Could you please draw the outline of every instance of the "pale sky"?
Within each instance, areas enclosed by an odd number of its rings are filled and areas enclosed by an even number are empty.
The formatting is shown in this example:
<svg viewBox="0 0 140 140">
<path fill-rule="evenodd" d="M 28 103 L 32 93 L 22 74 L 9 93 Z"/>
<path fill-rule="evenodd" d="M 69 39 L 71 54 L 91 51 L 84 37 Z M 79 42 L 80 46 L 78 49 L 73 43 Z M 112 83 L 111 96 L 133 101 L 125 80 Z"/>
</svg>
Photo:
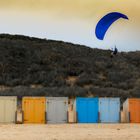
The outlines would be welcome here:
<svg viewBox="0 0 140 140">
<path fill-rule="evenodd" d="M 140 0 L 0 0 L 0 33 L 19 34 L 37 37 L 57 40 L 61 40 L 78 44 L 86 45 L 95 48 L 108 49 L 116 45 L 120 51 L 131 51 L 140 50 Z M 98 21 L 105 15 L 110 12 L 120 12 L 127 15 L 130 19 L 128 20 L 121 19 L 114 23 L 108 31 L 103 41 L 98 40 L 95 36 L 95 28 Z"/>
</svg>

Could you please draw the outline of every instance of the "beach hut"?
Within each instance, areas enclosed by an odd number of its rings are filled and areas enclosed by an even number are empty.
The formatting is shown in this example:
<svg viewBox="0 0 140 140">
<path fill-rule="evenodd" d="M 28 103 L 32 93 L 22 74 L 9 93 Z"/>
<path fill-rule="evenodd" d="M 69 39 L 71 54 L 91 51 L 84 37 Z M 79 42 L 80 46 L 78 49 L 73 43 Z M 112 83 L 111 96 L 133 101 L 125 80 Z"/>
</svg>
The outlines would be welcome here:
<svg viewBox="0 0 140 140">
<path fill-rule="evenodd" d="M 46 107 L 47 111 L 46 109 L 47 114 L 46 117 L 47 123 L 51 124 L 52 122 L 52 124 L 63 123 L 67 123 L 68 121 L 68 98 L 66 97 L 47 97 L 46 100 Z"/>
<path fill-rule="evenodd" d="M 99 98 L 99 119 L 101 123 L 119 123 L 120 121 L 120 114 L 121 116 L 120 112 L 121 114 L 120 109 L 120 98 Z"/>
<path fill-rule="evenodd" d="M 23 117 L 24 115 L 23 120 L 23 122 L 26 123 L 36 123 L 43 124 L 45 123 L 46 105 L 46 98 L 44 97 L 25 97 L 22 99 L 22 103 Z"/>
<path fill-rule="evenodd" d="M 0 97 L 0 123 L 15 123 L 16 118 L 17 104 L 17 97 Z"/>
<path fill-rule="evenodd" d="M 123 110 L 125 118 L 125 122 L 127 123 L 131 122 L 129 123 L 140 123 L 140 99 L 136 98 L 130 98 L 126 100 L 123 105 Z"/>
<path fill-rule="evenodd" d="M 98 123 L 98 98 L 76 98 L 76 105 L 77 121 L 79 123 Z"/>
<path fill-rule="evenodd" d="M 68 122 L 71 123 L 76 123 L 76 113 L 75 102 L 75 98 L 71 98 L 70 100 L 69 98 L 68 107 Z"/>
</svg>

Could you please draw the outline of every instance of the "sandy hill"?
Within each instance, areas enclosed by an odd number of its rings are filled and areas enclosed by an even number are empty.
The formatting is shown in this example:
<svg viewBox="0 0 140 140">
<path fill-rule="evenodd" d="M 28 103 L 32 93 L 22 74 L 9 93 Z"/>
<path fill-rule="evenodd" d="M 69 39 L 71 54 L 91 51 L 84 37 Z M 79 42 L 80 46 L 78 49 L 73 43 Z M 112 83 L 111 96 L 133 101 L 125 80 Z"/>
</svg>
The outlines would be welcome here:
<svg viewBox="0 0 140 140">
<path fill-rule="evenodd" d="M 105 50 L 93 49 L 85 46 L 77 45 L 60 41 L 55 41 L 51 40 L 34 38 L 18 35 L 13 35 L 1 34 L 0 37 L 0 95 L 16 95 L 21 96 L 25 95 L 42 96 L 85 96 L 118 97 L 118 96 L 124 99 L 128 97 L 140 97 L 140 52 L 119 53 L 118 55 L 112 59 L 110 57 L 110 50 Z"/>
</svg>

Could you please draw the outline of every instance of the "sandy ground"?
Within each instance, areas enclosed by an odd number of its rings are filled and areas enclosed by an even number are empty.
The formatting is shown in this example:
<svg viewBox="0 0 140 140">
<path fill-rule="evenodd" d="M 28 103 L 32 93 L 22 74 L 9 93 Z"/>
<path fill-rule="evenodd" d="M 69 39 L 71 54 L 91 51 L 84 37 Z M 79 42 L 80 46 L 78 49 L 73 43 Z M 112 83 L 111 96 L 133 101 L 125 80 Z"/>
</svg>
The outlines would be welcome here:
<svg viewBox="0 0 140 140">
<path fill-rule="evenodd" d="M 14 125 L 0 125 L 0 140 L 136 140 L 134 139 L 140 140 L 140 124 L 88 124 L 90 125 L 84 124 L 75 124 L 55 125 L 16 125 L 12 124 Z"/>
</svg>

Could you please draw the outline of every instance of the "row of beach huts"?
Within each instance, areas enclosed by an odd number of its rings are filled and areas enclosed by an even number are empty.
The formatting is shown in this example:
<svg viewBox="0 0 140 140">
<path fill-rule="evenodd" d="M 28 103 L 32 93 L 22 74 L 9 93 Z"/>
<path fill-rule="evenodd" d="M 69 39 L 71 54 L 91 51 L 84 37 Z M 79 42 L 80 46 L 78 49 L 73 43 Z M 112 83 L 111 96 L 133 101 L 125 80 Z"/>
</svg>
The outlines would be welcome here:
<svg viewBox="0 0 140 140">
<path fill-rule="evenodd" d="M 70 99 L 66 97 L 24 97 L 20 100 L 17 99 L 17 97 L 7 96 L 9 97 L 0 97 L 0 123 L 23 123 L 42 124 L 49 123 L 47 124 L 69 123 L 140 123 L 140 99 L 135 98 L 135 99 L 130 98 L 126 100 L 123 104 L 123 108 L 121 110 L 121 107 L 120 98 L 89 98 L 81 97 Z"/>
</svg>

